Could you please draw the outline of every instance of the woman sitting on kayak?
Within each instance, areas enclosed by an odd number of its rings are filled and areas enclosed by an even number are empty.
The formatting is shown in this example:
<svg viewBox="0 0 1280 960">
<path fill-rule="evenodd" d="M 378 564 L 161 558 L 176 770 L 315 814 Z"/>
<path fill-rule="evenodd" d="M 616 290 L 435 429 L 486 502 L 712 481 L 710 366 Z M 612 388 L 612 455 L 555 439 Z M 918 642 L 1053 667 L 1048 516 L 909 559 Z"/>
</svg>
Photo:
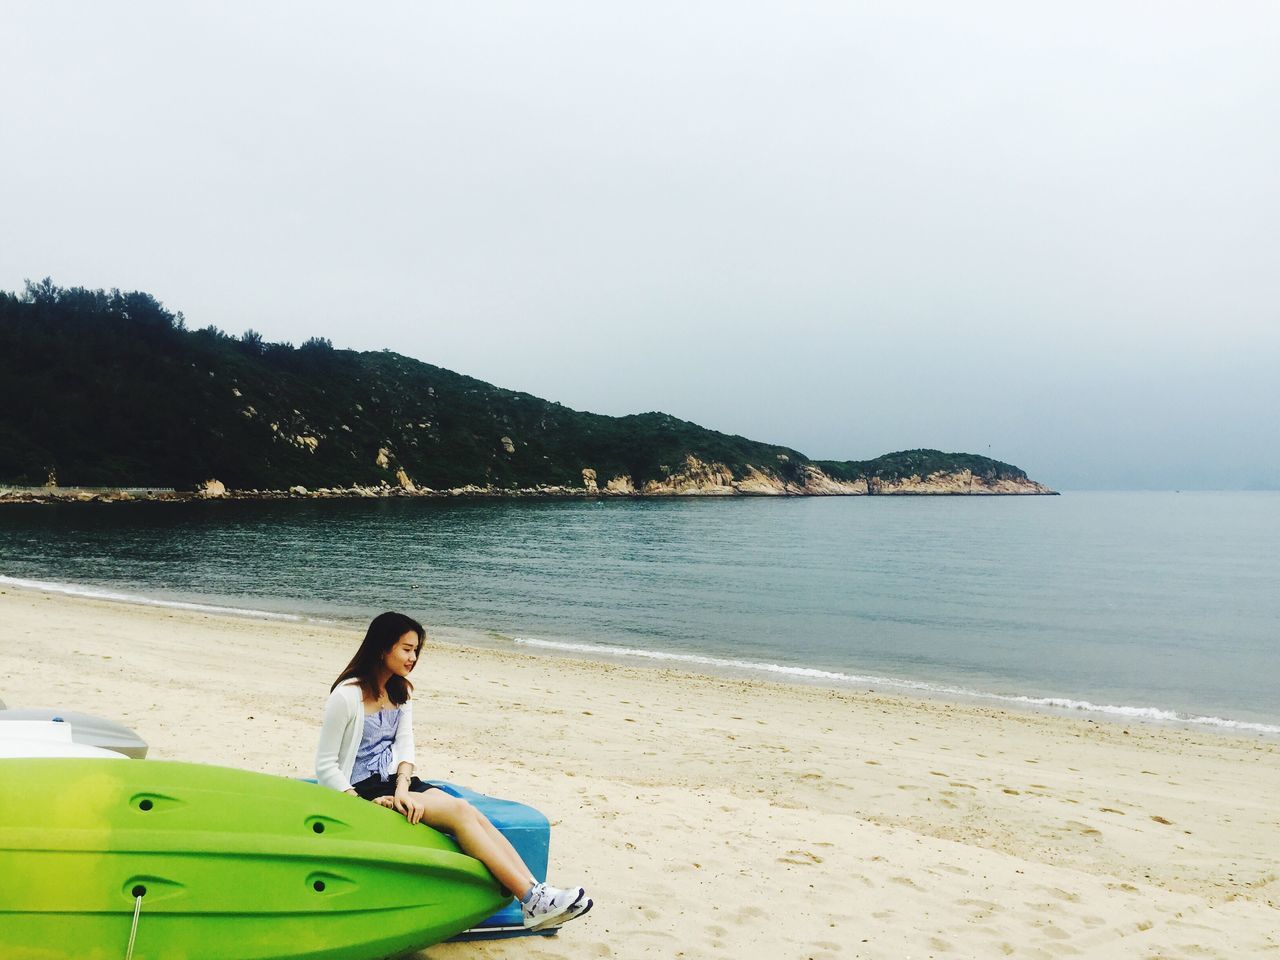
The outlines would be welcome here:
<svg viewBox="0 0 1280 960">
<path fill-rule="evenodd" d="M 581 887 L 559 889 L 536 881 L 515 849 L 484 815 L 465 800 L 450 795 L 413 775 L 415 759 L 409 675 L 417 662 L 425 637 L 424 627 L 404 614 L 390 612 L 374 617 L 356 654 L 334 683 L 325 710 L 316 762 L 316 778 L 321 784 L 396 810 L 413 823 L 421 822 L 454 835 L 462 851 L 484 863 L 497 880 L 522 902 L 525 926 L 533 931 L 553 927 L 585 914 L 593 904 Z"/>
</svg>

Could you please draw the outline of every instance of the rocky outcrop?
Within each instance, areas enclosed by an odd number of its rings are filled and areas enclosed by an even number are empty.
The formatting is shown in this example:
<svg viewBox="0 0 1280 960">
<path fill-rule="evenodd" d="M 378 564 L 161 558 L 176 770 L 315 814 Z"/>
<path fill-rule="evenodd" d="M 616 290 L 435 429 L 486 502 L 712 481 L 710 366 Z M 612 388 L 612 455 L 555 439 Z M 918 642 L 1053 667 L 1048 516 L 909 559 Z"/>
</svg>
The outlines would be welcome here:
<svg viewBox="0 0 1280 960">
<path fill-rule="evenodd" d="M 620 475 L 611 479 L 606 483 L 605 492 L 611 494 L 633 496 L 637 494 L 632 479 L 629 475 Z"/>
<path fill-rule="evenodd" d="M 179 493 L 169 488 L 69 487 L 12 487 L 0 486 L 0 504 L 11 503 L 118 503 L 140 500 L 160 501 L 165 500 L 191 500 L 204 498 L 199 491 Z"/>
<path fill-rule="evenodd" d="M 844 481 L 833 478 L 817 467 L 807 463 L 802 469 L 803 482 L 795 492 L 801 495 L 832 496 L 853 495 L 865 495 L 868 491 L 867 482 L 863 479 L 852 481 Z"/>
<path fill-rule="evenodd" d="M 204 498 L 220 498 L 226 496 L 227 492 L 225 485 L 221 482 L 215 479 L 210 479 L 205 481 L 196 490 L 197 495 Z"/>
<path fill-rule="evenodd" d="M 583 469 L 584 486 L 581 492 L 588 495 L 667 496 L 806 496 L 1039 494 L 1050 495 L 1055 491 L 1030 479 L 986 478 L 968 471 L 937 472 L 922 478 L 918 476 L 897 479 L 865 478 L 846 480 L 834 478 L 815 465 L 807 462 L 789 479 L 772 470 L 749 464 L 739 477 L 723 463 L 706 463 L 689 454 L 678 470 L 667 469 L 664 479 L 647 481 L 637 490 L 630 476 L 614 477 L 599 491 L 594 469 Z"/>
<path fill-rule="evenodd" d="M 937 472 L 922 478 L 918 475 L 893 479 L 872 478 L 870 493 L 878 495 L 1051 495 L 1055 492 L 1044 485 L 1029 479 L 989 478 L 976 475 L 969 470 L 952 472 Z"/>
<path fill-rule="evenodd" d="M 665 466 L 661 469 L 668 474 L 664 479 L 647 481 L 640 489 L 641 495 L 652 496 L 687 495 L 732 495 L 736 493 L 733 474 L 725 465 L 718 463 L 705 463 L 689 454 L 678 471 Z"/>
<path fill-rule="evenodd" d="M 738 493 L 749 495 L 768 496 L 785 495 L 787 492 L 784 486 L 778 478 L 763 472 L 754 466 L 748 466 L 745 475 L 740 479 L 736 481 L 736 489 Z"/>
</svg>

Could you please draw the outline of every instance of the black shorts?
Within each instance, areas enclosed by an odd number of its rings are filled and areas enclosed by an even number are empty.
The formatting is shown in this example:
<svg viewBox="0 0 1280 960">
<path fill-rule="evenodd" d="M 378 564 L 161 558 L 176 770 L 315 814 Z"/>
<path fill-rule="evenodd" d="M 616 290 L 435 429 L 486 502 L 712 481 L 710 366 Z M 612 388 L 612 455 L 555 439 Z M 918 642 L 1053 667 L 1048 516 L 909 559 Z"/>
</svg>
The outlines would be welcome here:
<svg viewBox="0 0 1280 960">
<path fill-rule="evenodd" d="M 361 798 L 371 801 L 383 797 L 394 796 L 396 781 L 394 777 L 384 780 L 375 774 L 351 786 Z M 440 789 L 433 785 L 424 782 L 414 775 L 410 780 L 409 792 L 425 792 L 431 789 Z"/>
</svg>

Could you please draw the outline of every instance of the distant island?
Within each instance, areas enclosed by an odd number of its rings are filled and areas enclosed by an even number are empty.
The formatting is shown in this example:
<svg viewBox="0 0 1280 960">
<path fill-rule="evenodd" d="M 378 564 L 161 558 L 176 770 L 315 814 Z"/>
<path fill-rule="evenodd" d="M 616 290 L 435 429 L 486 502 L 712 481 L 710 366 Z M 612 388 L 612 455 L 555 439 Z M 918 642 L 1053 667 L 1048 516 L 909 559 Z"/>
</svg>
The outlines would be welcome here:
<svg viewBox="0 0 1280 960">
<path fill-rule="evenodd" d="M 535 495 L 548 496 L 1053 494 L 1014 465 L 971 454 L 912 449 L 863 461 L 812 460 L 798 451 L 718 432 L 657 412 L 615 417 L 582 412 L 393 353 L 345 351 L 318 337 L 301 344 L 269 343 L 251 329 L 236 337 L 211 326 L 195 331 L 148 293 L 61 288 L 46 279 L 18 293 L 0 292 L 0 500 L 335 496 Z"/>
</svg>

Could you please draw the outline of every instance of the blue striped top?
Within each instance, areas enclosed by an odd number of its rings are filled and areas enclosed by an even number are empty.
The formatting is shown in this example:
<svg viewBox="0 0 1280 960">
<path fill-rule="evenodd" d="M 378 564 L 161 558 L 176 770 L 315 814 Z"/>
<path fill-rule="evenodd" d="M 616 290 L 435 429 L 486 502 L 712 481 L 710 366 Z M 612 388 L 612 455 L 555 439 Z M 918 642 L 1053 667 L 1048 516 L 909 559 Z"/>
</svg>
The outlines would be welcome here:
<svg viewBox="0 0 1280 960">
<path fill-rule="evenodd" d="M 352 783 L 357 783 L 371 776 L 376 776 L 385 781 L 394 772 L 390 770 L 394 742 L 398 731 L 400 712 L 399 707 L 389 707 L 372 714 L 365 714 L 363 732 L 350 779 Z"/>
</svg>

